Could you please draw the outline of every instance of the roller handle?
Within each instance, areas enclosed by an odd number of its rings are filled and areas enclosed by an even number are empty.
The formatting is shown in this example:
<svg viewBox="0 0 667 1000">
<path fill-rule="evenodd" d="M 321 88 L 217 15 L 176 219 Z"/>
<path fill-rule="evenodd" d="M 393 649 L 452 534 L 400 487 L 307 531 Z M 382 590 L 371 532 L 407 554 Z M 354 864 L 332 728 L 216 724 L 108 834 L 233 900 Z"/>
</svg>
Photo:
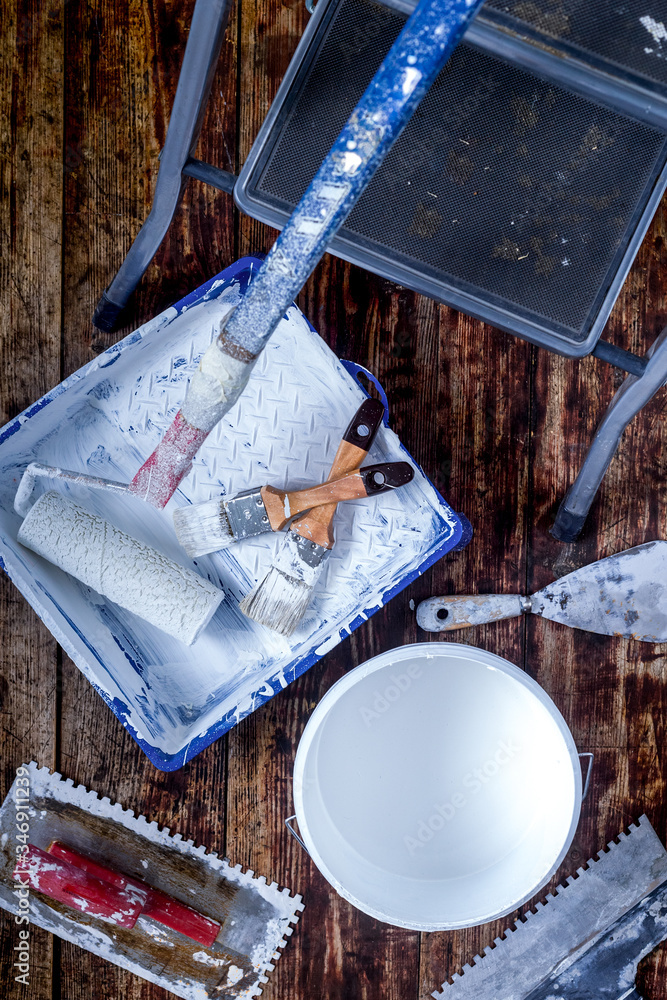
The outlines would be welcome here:
<svg viewBox="0 0 667 1000">
<path fill-rule="evenodd" d="M 145 895 L 142 914 L 199 943 L 206 947 L 211 947 L 220 932 L 221 924 L 199 913 L 191 907 L 148 885 L 141 880 L 124 875 L 106 867 L 56 841 L 49 846 L 49 855 L 68 862 L 84 872 L 118 889 L 132 888 Z"/>
<path fill-rule="evenodd" d="M 448 59 L 483 0 L 420 0 L 340 132 L 238 305 L 225 322 L 225 335 L 231 341 L 256 354 L 261 350 L 352 210 L 378 168 Z"/>
<path fill-rule="evenodd" d="M 160 509 L 164 507 L 192 467 L 192 461 L 209 433 L 209 429 L 199 429 L 190 424 L 179 410 L 173 422 L 156 448 L 136 473 L 128 487 L 129 492 Z"/>
<path fill-rule="evenodd" d="M 30 843 L 26 852 L 22 854 L 13 872 L 13 878 L 23 887 L 29 888 L 90 916 L 106 919 L 121 927 L 132 929 L 144 908 L 148 893 L 131 885 L 116 886 L 89 873 L 72 863 L 42 850 Z"/>
<path fill-rule="evenodd" d="M 451 55 L 483 0 L 420 0 L 391 47 L 242 298 L 226 319 L 217 341 L 221 351 L 250 366 L 262 349 L 345 221 L 420 102 Z M 190 468 L 192 458 L 180 446 L 195 428 L 182 428 L 172 443 L 163 441 L 132 481 L 131 488 L 137 496 L 162 509 Z M 215 423 L 227 412 L 245 383 L 240 375 L 233 389 L 217 412 Z M 351 471 L 361 463 L 357 460 L 335 474 Z"/>
<path fill-rule="evenodd" d="M 531 610 L 530 599 L 515 595 L 483 595 L 479 596 L 447 596 L 430 598 L 420 603 L 417 608 L 417 624 L 426 631 L 433 632 L 449 631 L 499 620 L 516 617 Z"/>
</svg>

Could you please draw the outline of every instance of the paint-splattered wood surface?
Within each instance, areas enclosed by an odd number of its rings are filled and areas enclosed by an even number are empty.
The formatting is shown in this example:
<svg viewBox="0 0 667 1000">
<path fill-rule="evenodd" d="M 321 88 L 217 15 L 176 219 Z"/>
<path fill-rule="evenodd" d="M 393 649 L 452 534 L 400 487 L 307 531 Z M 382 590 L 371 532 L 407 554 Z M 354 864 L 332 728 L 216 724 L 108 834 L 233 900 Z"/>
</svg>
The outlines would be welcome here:
<svg viewBox="0 0 667 1000">
<path fill-rule="evenodd" d="M 300 679 L 178 773 L 157 773 L 4 576 L 1 585 L 0 755 L 3 797 L 20 762 L 33 759 L 305 895 L 306 911 L 264 994 L 270 1000 L 422 999 L 499 934 L 506 922 L 453 934 L 418 935 L 378 924 L 339 899 L 286 832 L 282 820 L 292 811 L 291 774 L 297 743 L 314 704 L 347 669 L 378 652 L 427 637 L 418 633 L 410 603 L 436 593 L 535 590 L 572 568 L 651 538 L 667 536 L 666 392 L 657 396 L 628 432 L 602 489 L 582 541 L 563 547 L 547 534 L 554 510 L 577 469 L 598 419 L 620 376 L 592 358 L 579 363 L 559 359 L 332 258 L 325 258 L 299 299 L 303 310 L 335 352 L 373 368 L 388 391 L 392 425 L 447 498 L 471 519 L 477 534 L 468 549 L 441 562 Z M 2 420 L 7 420 L 111 342 L 91 327 L 92 310 L 148 212 L 193 4 L 187 0 L 3 0 L 0 27 L 1 188 L 0 265 Z M 570 873 L 644 810 L 666 840 L 664 717 L 667 709 L 666 660 L 659 648 L 575 632 L 532 617 L 479 628 L 459 637 L 518 662 L 547 689 L 562 711 L 581 750 L 596 753 L 593 786 L 563 872 Z M 237 171 L 252 143 L 308 17 L 301 0 L 240 0 L 233 12 L 200 146 L 201 157 Z M 133 302 L 132 326 L 144 321 L 246 252 L 267 250 L 274 234 L 233 210 L 231 198 L 191 181 L 180 212 Z M 31 1000 L 76 1000 L 90 997 L 159 1000 L 165 992 L 37 929 L 31 933 L 30 986 L 13 982 L 16 927 L 3 912 L 0 916 L 0 981 L 4 997 Z M 666 223 L 663 205 L 650 229 L 610 320 L 609 339 L 641 353 L 667 321 Z M 640 979 L 644 997 L 667 1000 L 667 963 L 658 952 L 643 965 Z"/>
</svg>

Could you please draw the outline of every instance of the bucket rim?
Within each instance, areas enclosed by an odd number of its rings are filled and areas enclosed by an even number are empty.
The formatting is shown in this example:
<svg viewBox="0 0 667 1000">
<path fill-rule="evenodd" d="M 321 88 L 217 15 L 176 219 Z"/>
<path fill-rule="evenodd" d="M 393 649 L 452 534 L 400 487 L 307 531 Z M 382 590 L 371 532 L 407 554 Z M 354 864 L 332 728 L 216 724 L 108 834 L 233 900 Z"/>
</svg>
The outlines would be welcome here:
<svg viewBox="0 0 667 1000">
<path fill-rule="evenodd" d="M 405 929 L 423 932 L 454 930 L 483 925 L 503 917 L 517 909 L 539 892 L 549 881 L 562 862 L 572 842 L 580 818 L 583 784 L 578 750 L 568 725 L 554 701 L 542 686 L 525 671 L 507 659 L 476 646 L 440 640 L 405 644 L 379 653 L 351 669 L 332 685 L 315 707 L 303 731 L 296 753 L 293 774 L 293 793 L 294 809 L 304 845 L 316 867 L 338 894 L 362 912 L 385 923 Z M 573 810 L 570 824 L 558 855 L 548 872 L 527 893 L 504 908 L 478 919 L 443 922 L 404 920 L 356 897 L 333 874 L 318 849 L 310 831 L 303 802 L 304 772 L 309 752 L 320 727 L 333 707 L 348 690 L 376 671 L 413 657 L 433 659 L 444 655 L 457 659 L 476 660 L 513 678 L 536 696 L 552 717 L 567 747 L 574 780 Z"/>
</svg>

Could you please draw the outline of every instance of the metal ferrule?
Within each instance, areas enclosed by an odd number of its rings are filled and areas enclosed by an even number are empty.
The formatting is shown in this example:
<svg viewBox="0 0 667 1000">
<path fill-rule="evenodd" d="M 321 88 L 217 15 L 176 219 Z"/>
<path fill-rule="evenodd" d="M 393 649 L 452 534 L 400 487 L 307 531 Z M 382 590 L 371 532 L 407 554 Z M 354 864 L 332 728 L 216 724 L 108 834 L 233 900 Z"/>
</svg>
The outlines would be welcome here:
<svg viewBox="0 0 667 1000">
<path fill-rule="evenodd" d="M 246 491 L 224 502 L 223 506 L 228 518 L 232 534 L 237 540 L 261 534 L 272 530 L 260 490 L 255 489 Z"/>
<path fill-rule="evenodd" d="M 330 551 L 328 548 L 321 546 L 309 539 L 296 534 L 296 545 L 300 557 L 305 564 L 315 569 L 319 566 Z"/>
</svg>

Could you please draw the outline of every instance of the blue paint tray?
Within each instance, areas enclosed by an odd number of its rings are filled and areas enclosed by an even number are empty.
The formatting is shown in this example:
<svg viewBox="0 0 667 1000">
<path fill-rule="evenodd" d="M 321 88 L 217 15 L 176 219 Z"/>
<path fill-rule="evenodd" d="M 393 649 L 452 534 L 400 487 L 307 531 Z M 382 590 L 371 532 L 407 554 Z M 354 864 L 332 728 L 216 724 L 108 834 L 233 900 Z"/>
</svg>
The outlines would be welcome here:
<svg viewBox="0 0 667 1000">
<path fill-rule="evenodd" d="M 325 480 L 344 429 L 365 397 L 356 366 L 338 360 L 295 306 L 290 308 L 256 366 L 246 391 L 206 441 L 191 472 L 163 512 L 134 498 L 57 483 L 55 487 L 136 537 L 220 585 L 227 596 L 198 641 L 190 648 L 116 606 L 16 542 L 20 519 L 12 509 L 16 487 L 27 464 L 34 460 L 128 482 L 167 430 L 185 396 L 188 380 L 227 312 L 237 303 L 259 261 L 245 257 L 82 368 L 5 426 L 0 433 L 0 555 L 5 571 L 158 769 L 174 771 L 291 682 L 441 556 L 464 541 L 462 523 L 418 467 L 413 482 L 395 493 L 339 505 L 335 521 L 336 544 L 303 623 L 289 640 L 243 617 L 238 602 L 268 570 L 281 535 L 263 535 L 211 556 L 190 561 L 176 542 L 172 519 L 174 507 L 269 483 L 296 488 Z M 395 433 L 383 425 L 370 452 L 369 462 L 410 459 Z"/>
</svg>

